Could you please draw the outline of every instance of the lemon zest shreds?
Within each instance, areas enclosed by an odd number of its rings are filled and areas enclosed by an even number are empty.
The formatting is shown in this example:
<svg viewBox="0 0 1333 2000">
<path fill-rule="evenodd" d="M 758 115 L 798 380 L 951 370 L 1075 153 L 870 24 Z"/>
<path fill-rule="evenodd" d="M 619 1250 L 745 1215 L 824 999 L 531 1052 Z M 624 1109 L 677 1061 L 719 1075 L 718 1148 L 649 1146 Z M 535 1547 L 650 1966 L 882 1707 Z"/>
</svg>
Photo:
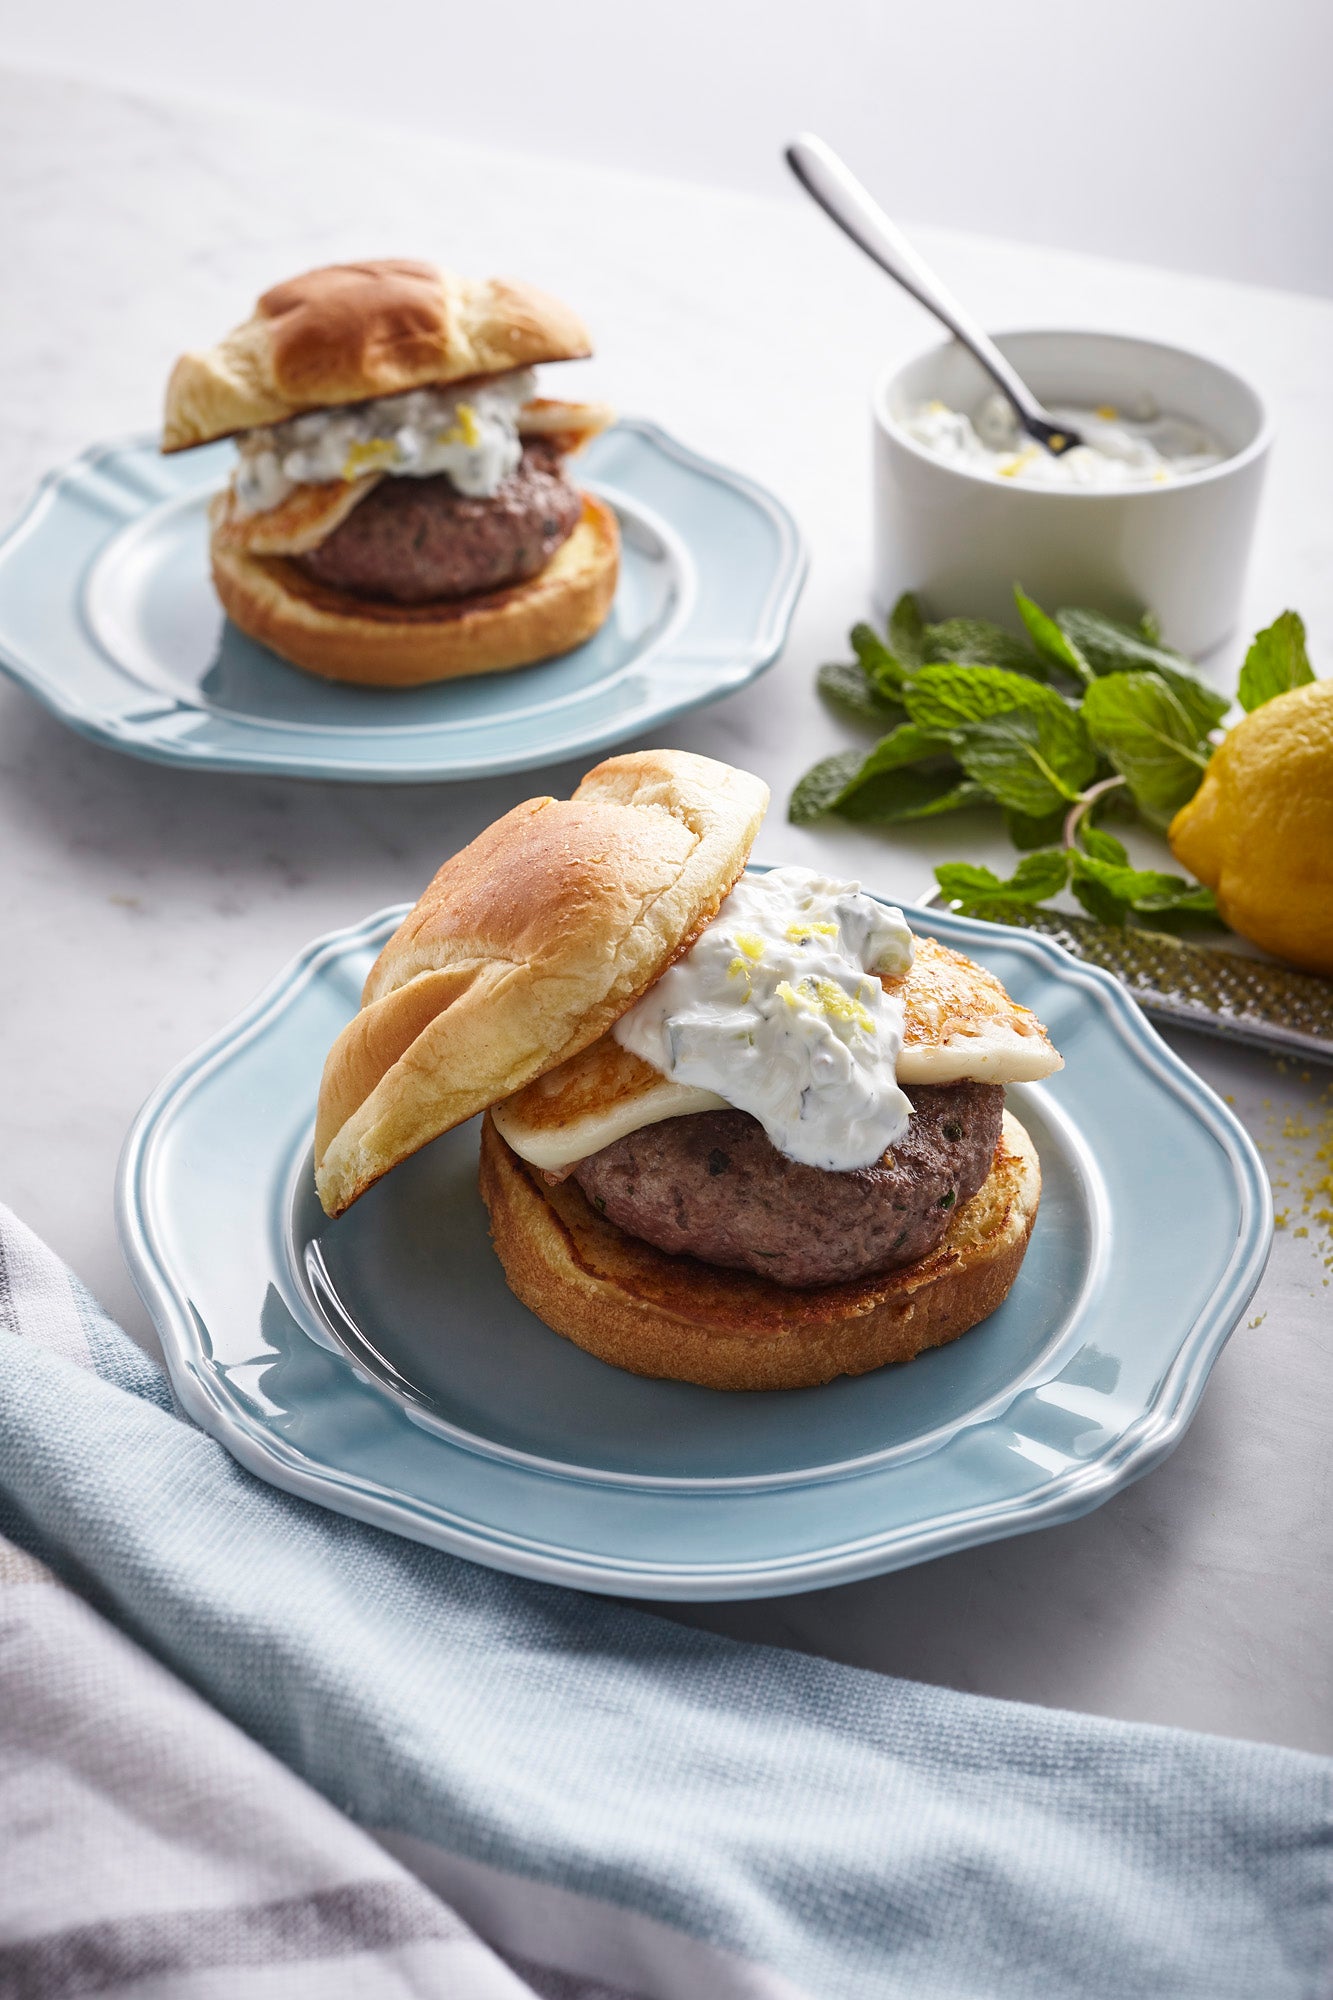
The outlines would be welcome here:
<svg viewBox="0 0 1333 2000">
<path fill-rule="evenodd" d="M 833 980 L 821 978 L 812 982 L 823 1012 L 835 1019 L 852 1023 L 868 1034 L 874 1033 L 874 1022 L 869 1012 L 861 1001 L 848 993 Z"/>
<path fill-rule="evenodd" d="M 475 448 L 481 441 L 481 433 L 474 409 L 469 404 L 461 403 L 455 407 L 455 423 L 450 429 L 439 434 L 436 441 L 442 445 L 461 443 L 469 448 Z"/>
<path fill-rule="evenodd" d="M 391 439 L 374 439 L 352 444 L 342 467 L 343 480 L 351 481 L 371 471 L 393 463 L 397 456 L 397 447 Z"/>
<path fill-rule="evenodd" d="M 755 934 L 748 932 L 737 932 L 736 943 L 739 949 L 749 960 L 757 962 L 763 958 L 765 950 L 764 940 Z"/>
</svg>

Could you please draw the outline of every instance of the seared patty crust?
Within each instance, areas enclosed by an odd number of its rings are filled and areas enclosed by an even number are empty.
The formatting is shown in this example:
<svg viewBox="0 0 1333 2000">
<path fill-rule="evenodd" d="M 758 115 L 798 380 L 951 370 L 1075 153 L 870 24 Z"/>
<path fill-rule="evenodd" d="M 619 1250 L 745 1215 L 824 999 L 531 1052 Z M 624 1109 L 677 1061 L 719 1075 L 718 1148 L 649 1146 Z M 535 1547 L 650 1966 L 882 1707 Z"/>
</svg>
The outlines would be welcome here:
<svg viewBox="0 0 1333 2000">
<path fill-rule="evenodd" d="M 794 1289 L 852 1281 L 917 1261 L 935 1248 L 954 1214 L 987 1180 L 1001 1130 L 1004 1096 L 1002 1086 L 968 1082 L 911 1089 L 914 1115 L 903 1138 L 872 1168 L 833 1173 L 792 1161 L 774 1148 L 756 1119 L 731 1109 L 669 1119 L 639 1129 L 579 1163 L 573 1176 L 596 1209 L 623 1230 L 661 1249 L 718 1265 L 751 1270 Z"/>
<path fill-rule="evenodd" d="M 458 492 L 446 475 L 384 477 L 317 549 L 293 559 L 311 578 L 354 595 L 411 603 L 456 599 L 502 589 L 536 575 L 570 536 L 581 518 L 581 496 L 565 477 L 561 455 L 547 444 L 526 447 L 521 463 L 490 498 L 472 498 Z"/>
</svg>

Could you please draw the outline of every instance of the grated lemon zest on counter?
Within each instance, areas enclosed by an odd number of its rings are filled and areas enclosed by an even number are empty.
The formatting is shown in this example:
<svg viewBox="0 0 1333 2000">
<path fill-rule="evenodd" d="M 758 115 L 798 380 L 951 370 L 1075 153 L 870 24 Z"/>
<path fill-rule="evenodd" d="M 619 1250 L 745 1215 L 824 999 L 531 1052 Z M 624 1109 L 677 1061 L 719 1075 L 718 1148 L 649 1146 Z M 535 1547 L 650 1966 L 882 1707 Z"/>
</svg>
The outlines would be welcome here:
<svg viewBox="0 0 1333 2000">
<path fill-rule="evenodd" d="M 1096 416 L 1105 421 L 1115 421 L 1119 414 L 1117 407 L 1110 404 L 1104 404 L 1097 407 L 1095 411 Z"/>
</svg>

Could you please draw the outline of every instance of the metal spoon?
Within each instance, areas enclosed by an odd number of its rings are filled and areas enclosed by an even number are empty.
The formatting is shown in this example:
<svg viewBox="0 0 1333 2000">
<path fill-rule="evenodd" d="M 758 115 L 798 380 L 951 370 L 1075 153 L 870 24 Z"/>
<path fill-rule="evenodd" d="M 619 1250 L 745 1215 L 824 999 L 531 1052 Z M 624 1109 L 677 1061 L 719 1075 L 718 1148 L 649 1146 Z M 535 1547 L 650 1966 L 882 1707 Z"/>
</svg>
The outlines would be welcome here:
<svg viewBox="0 0 1333 2000">
<path fill-rule="evenodd" d="M 808 133 L 799 136 L 786 148 L 786 162 L 807 192 L 865 253 L 944 323 L 991 377 L 1013 407 L 1022 429 L 1057 457 L 1084 442 L 1078 432 L 1052 418 L 977 322 L 959 305 L 839 157 L 819 137 Z"/>
</svg>

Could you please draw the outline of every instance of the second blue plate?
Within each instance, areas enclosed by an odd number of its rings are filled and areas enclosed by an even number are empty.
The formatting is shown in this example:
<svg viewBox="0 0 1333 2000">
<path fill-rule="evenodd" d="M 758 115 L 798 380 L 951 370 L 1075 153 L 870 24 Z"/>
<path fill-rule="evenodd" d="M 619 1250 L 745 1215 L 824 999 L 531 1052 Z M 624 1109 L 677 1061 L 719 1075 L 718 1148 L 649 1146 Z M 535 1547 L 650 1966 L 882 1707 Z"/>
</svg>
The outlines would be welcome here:
<svg viewBox="0 0 1333 2000">
<path fill-rule="evenodd" d="M 774 660 L 783 644 L 806 568 L 801 538 L 786 508 L 756 484 L 689 451 L 651 423 L 627 418 L 597 439 L 579 461 L 578 478 L 615 508 L 622 529 L 622 574 L 610 618 L 593 640 L 563 658 L 518 670 L 414 689 L 361 689 L 324 682 L 279 660 L 226 622 L 208 579 L 206 508 L 231 463 L 228 443 L 164 459 L 152 439 L 96 448 L 50 479 L 0 547 L 0 666 L 77 732 L 152 761 L 198 768 L 375 782 L 441 781 L 523 770 L 604 748 L 746 684 Z"/>
</svg>

